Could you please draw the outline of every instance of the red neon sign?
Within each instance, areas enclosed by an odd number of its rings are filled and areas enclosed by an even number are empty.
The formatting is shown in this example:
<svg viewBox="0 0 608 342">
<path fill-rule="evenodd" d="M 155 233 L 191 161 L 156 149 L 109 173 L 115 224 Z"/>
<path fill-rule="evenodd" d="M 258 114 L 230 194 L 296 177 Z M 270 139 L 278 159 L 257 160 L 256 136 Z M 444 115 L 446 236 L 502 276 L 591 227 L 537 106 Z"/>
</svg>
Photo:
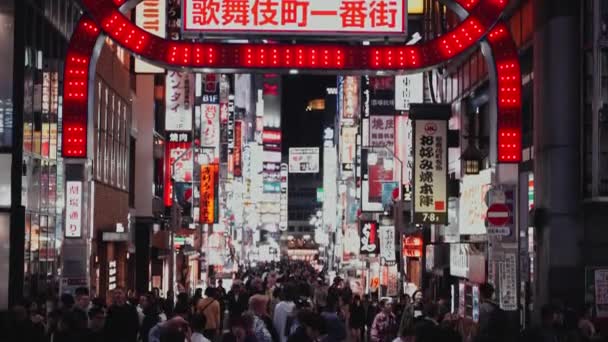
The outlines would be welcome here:
<svg viewBox="0 0 608 342">
<path fill-rule="evenodd" d="M 292 69 L 319 70 L 339 72 L 344 71 L 388 70 L 405 71 L 431 67 L 443 63 L 476 45 L 486 34 L 494 56 L 497 76 L 504 75 L 504 82 L 498 88 L 498 161 L 504 163 L 518 163 L 521 159 L 521 87 L 517 49 L 506 26 L 502 23 L 496 24 L 507 4 L 508 0 L 452 0 L 468 11 L 468 17 L 451 31 L 430 41 L 415 45 L 356 46 L 345 44 L 239 44 L 203 43 L 167 40 L 149 33 L 132 23 L 119 9 L 127 1 L 123 0 L 83 0 L 83 4 L 88 11 L 78 24 L 70 42 L 65 68 L 64 98 L 63 155 L 67 158 L 86 158 L 87 152 L 88 83 L 91 57 L 96 43 L 102 31 L 119 44 L 142 57 L 168 68 L 197 68 L 271 70 L 285 72 Z M 271 1 L 261 0 L 257 3 L 268 3 Z"/>
</svg>

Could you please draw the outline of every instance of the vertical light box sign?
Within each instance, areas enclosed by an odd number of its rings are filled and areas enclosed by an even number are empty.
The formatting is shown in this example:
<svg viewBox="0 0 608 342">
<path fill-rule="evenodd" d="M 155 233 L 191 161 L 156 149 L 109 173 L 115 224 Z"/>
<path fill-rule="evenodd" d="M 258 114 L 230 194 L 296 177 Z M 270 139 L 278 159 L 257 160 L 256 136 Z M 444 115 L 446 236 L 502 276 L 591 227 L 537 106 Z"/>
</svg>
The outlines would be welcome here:
<svg viewBox="0 0 608 342">
<path fill-rule="evenodd" d="M 65 235 L 66 238 L 80 238 L 82 235 L 82 182 L 78 181 L 68 181 L 66 184 L 66 214 L 65 220 L 66 224 Z"/>
<path fill-rule="evenodd" d="M 145 0 L 136 6 L 136 25 L 144 29 L 144 30 L 161 38 L 166 38 L 166 0 Z M 135 73 L 164 73 L 164 69 L 151 64 L 136 58 L 135 61 Z"/>
<path fill-rule="evenodd" d="M 450 105 L 443 105 L 411 104 L 410 111 L 410 117 L 413 123 L 414 168 L 413 177 L 413 204 L 414 210 L 413 221 L 417 224 L 447 224 L 447 201 L 448 197 L 447 188 L 447 144 L 448 122 L 451 112 Z"/>
</svg>

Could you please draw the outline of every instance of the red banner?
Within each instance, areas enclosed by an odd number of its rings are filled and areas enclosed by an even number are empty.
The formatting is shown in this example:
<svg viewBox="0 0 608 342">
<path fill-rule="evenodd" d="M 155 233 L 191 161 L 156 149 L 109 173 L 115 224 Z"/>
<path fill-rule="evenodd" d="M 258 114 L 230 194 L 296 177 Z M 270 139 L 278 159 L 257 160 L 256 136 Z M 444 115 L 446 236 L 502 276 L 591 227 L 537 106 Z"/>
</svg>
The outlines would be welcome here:
<svg viewBox="0 0 608 342">
<path fill-rule="evenodd" d="M 179 182 L 192 182 L 192 154 L 188 155 L 183 154 L 190 148 L 191 144 L 190 142 L 167 142 L 165 146 L 165 167 L 164 174 L 165 178 L 164 197 L 164 205 L 170 207 L 172 204 L 172 199 L 173 183 L 172 178 Z M 177 158 L 181 159 L 173 165 Z"/>
<path fill-rule="evenodd" d="M 201 165 L 200 196 L 200 223 L 207 224 L 211 224 L 215 223 L 216 201 L 215 202 L 216 192 L 216 187 L 218 179 L 219 168 L 217 164 Z"/>
</svg>

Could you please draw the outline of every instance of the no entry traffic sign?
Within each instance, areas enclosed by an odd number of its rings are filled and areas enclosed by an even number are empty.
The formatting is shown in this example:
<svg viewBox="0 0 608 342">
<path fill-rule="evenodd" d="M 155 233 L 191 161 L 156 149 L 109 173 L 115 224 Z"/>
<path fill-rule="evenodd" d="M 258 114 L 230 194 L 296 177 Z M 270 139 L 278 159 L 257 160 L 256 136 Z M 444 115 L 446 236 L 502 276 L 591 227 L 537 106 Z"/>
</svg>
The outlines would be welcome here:
<svg viewBox="0 0 608 342">
<path fill-rule="evenodd" d="M 502 203 L 496 203 L 491 205 L 488 209 L 487 213 L 487 217 L 488 223 L 492 226 L 503 226 L 510 222 L 511 214 L 507 205 Z"/>
</svg>

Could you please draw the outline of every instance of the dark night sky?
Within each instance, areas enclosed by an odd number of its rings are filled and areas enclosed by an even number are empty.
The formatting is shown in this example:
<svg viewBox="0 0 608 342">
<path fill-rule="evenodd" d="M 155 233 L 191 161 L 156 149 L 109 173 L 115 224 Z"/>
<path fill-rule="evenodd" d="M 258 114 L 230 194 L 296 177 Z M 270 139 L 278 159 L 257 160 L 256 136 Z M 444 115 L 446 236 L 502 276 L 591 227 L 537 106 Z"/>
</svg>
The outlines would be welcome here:
<svg viewBox="0 0 608 342">
<path fill-rule="evenodd" d="M 326 92 L 326 88 L 332 87 L 336 87 L 336 76 L 306 75 L 290 75 L 283 77 L 282 116 L 283 138 L 283 154 L 286 155 L 289 147 L 308 147 L 321 146 L 321 141 L 323 112 L 306 112 L 306 108 L 310 100 L 317 98 L 325 98 Z"/>
</svg>

